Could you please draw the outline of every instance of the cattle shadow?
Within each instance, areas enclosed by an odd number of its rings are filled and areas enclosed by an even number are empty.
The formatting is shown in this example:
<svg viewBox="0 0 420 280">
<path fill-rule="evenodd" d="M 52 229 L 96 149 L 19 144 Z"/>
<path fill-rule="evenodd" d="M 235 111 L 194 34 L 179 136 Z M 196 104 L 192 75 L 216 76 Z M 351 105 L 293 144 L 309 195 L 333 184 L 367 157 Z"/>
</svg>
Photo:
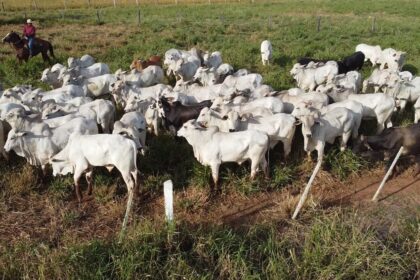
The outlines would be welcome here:
<svg viewBox="0 0 420 280">
<path fill-rule="evenodd" d="M 282 67 L 286 67 L 288 65 L 293 64 L 294 59 L 291 57 L 283 55 L 278 56 L 280 57 L 275 57 L 273 61 L 274 64 L 279 65 Z"/>
<path fill-rule="evenodd" d="M 390 193 L 383 197 L 384 198 L 379 199 L 379 201 L 383 201 L 401 192 L 415 184 L 415 183 L 419 181 L 419 178 L 414 178 L 413 181 L 412 181 L 399 189 L 395 191 Z"/>
<path fill-rule="evenodd" d="M 418 68 L 415 66 L 411 64 L 406 64 L 402 67 L 402 71 L 408 71 L 412 73 L 413 75 L 417 75 L 418 71 Z"/>
</svg>

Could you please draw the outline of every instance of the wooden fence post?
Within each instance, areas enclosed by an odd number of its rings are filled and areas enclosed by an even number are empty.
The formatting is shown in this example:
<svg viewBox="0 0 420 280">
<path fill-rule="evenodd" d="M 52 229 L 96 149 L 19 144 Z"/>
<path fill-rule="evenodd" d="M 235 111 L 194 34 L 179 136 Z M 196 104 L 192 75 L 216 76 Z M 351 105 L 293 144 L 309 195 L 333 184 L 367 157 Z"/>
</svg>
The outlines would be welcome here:
<svg viewBox="0 0 420 280">
<path fill-rule="evenodd" d="M 141 22 L 141 17 L 140 8 L 138 8 L 137 15 L 138 26 L 140 26 Z"/>
<path fill-rule="evenodd" d="M 319 15 L 317 18 L 317 32 L 320 32 L 321 24 L 321 18 Z"/>
<path fill-rule="evenodd" d="M 63 0 L 64 6 L 65 11 L 67 8 L 66 0 Z"/>
<path fill-rule="evenodd" d="M 372 22 L 371 31 L 372 33 L 375 32 L 376 26 L 375 27 L 376 23 L 376 17 L 373 17 Z"/>
<path fill-rule="evenodd" d="M 139 6 L 139 0 L 136 0 L 136 5 Z"/>
<path fill-rule="evenodd" d="M 89 9 L 91 5 L 90 0 L 87 0 L 87 3 Z"/>
<path fill-rule="evenodd" d="M 4 13 L 5 11 L 4 2 L 2 0 L 2 9 Z"/>
<path fill-rule="evenodd" d="M 38 8 L 36 0 L 33 0 L 33 6 L 36 8 L 34 9 L 38 9 Z"/>
<path fill-rule="evenodd" d="M 272 18 L 273 17 L 269 16 L 268 21 L 268 29 L 271 30 L 272 28 Z"/>
<path fill-rule="evenodd" d="M 113 0 L 113 3 L 115 9 L 116 7 L 116 0 Z"/>
<path fill-rule="evenodd" d="M 100 24 L 101 23 L 99 9 L 97 9 L 96 12 L 97 19 L 97 23 Z"/>
</svg>

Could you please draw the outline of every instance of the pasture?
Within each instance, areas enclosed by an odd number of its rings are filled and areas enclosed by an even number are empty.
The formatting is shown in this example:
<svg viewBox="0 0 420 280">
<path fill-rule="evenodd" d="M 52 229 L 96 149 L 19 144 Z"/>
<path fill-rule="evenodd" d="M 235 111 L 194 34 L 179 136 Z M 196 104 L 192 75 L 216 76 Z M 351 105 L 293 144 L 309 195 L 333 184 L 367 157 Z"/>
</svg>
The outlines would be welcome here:
<svg viewBox="0 0 420 280">
<path fill-rule="evenodd" d="M 175 141 L 169 134 L 148 138 L 150 150 L 138 160 L 141 177 L 141 194 L 135 205 L 126 236 L 121 245 L 117 241 L 125 205 L 126 191 L 118 172 L 98 168 L 94 177 L 94 194 L 90 200 L 78 204 L 74 194 L 72 176 L 43 178 L 21 158 L 12 155 L 9 163 L 0 159 L 0 276 L 5 279 L 109 279 L 352 279 L 417 279 L 420 275 L 420 183 L 411 177 L 412 167 L 406 162 L 400 176 L 387 184 L 382 201 L 373 205 L 369 200 L 384 173 L 384 162 L 369 162 L 348 150 L 342 154 L 336 144 L 328 148 L 322 170 L 315 181 L 314 189 L 298 220 L 293 222 L 290 218 L 300 194 L 316 163 L 305 158 L 300 131 L 296 135 L 290 160 L 281 161 L 281 148 L 270 152 L 270 180 L 261 175 L 254 181 L 249 181 L 249 165 L 224 164 L 221 168 L 222 191 L 216 197 L 210 197 L 210 169 L 204 167 L 194 159 L 192 149 L 185 140 Z M 52 1 L 38 1 L 39 9 L 8 3 L 14 9 L 0 13 L 0 35 L 15 30 L 21 32 L 25 14 L 34 21 L 40 38 L 52 41 L 58 61 L 64 63 L 69 56 L 80 56 L 87 53 L 110 66 L 112 73 L 119 68 L 127 69 L 134 58 L 160 54 L 171 48 L 188 49 L 195 46 L 201 49 L 221 52 L 224 60 L 236 68 L 246 68 L 263 76 L 265 83 L 278 90 L 295 87 L 289 71 L 299 56 L 338 59 L 352 53 L 357 44 L 364 43 L 403 50 L 408 54 L 404 69 L 419 76 L 420 58 L 420 19 L 420 3 L 416 1 L 343 1 L 296 1 L 229 3 L 161 5 L 140 4 L 140 25 L 135 4 L 105 7 L 101 5 L 99 22 L 95 8 L 83 9 L 77 4 L 64 11 Z M 39 56 L 19 66 L 9 45 L 3 43 L 0 47 L 0 83 L 4 89 L 19 84 L 30 84 L 36 87 L 48 88 L 39 79 L 43 69 L 48 67 Z M 167 179 L 173 179 L 175 190 L 175 224 L 169 227 L 164 220 L 162 184 Z M 273 43 L 274 55 L 272 66 L 263 67 L 260 60 L 260 42 L 268 38 Z M 393 125 L 406 125 L 413 122 L 413 110 L 393 116 Z M 375 123 L 363 122 L 362 133 L 369 135 L 375 132 Z M 370 75 L 372 68 L 366 63 L 362 73 L 364 78 Z M 317 31 L 317 17 L 320 17 L 320 31 Z"/>
</svg>

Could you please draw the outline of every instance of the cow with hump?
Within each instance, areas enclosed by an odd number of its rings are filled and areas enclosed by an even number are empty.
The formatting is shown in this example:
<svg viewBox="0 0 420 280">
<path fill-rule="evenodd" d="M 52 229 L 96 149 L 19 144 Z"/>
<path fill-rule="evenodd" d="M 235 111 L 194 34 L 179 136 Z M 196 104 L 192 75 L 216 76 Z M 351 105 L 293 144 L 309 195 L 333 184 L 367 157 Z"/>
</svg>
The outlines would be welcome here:
<svg viewBox="0 0 420 280">
<path fill-rule="evenodd" d="M 195 158 L 202 164 L 211 167 L 214 183 L 217 187 L 219 179 L 219 171 L 220 165 L 224 162 L 236 162 L 241 164 L 249 159 L 251 162 L 251 179 L 255 178 L 258 167 L 264 170 L 266 176 L 268 176 L 268 166 L 265 155 L 269 146 L 269 137 L 265 133 L 253 130 L 229 133 L 220 132 L 217 127 L 204 128 L 198 125 L 195 120 L 190 120 L 184 124 L 177 134 L 178 136 L 186 138 L 189 144 L 192 146 Z"/>
</svg>

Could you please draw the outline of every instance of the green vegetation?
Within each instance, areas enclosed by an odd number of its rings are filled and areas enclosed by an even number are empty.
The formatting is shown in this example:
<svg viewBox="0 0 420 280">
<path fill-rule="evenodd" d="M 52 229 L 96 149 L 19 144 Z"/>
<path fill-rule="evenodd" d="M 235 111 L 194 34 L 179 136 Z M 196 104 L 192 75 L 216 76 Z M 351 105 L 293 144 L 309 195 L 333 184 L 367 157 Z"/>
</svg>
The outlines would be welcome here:
<svg viewBox="0 0 420 280">
<path fill-rule="evenodd" d="M 3 279 L 31 278 L 52 279 L 176 279 L 180 278 L 193 279 L 414 279 L 420 263 L 420 248 L 414 244 L 420 239 L 420 231 L 412 222 L 407 217 L 401 217 L 396 224 L 383 226 L 379 228 L 370 226 L 370 218 L 363 213 L 336 210 L 330 214 L 323 214 L 308 225 L 292 225 L 279 236 L 277 226 L 264 224 L 236 230 L 225 227 L 211 226 L 193 227 L 187 223 L 179 223 L 174 231 L 160 224 L 144 221 L 132 226 L 123 244 L 110 241 L 95 239 L 86 243 L 65 244 L 59 249 L 49 245 L 23 242 L 8 250 L 0 249 L 0 274 Z M 315 212 L 309 214 L 316 215 L 321 213 Z"/>
<path fill-rule="evenodd" d="M 418 207 L 365 209 L 358 210 L 334 208 L 307 210 L 301 218 L 302 223 L 294 223 L 282 216 L 271 215 L 267 220 L 239 220 L 232 226 L 221 217 L 215 218 L 210 215 L 218 207 L 234 208 L 237 197 L 252 199 L 266 193 L 273 196 L 288 192 L 290 184 L 300 189 L 313 169 L 313 163 L 305 159 L 301 133 L 297 131 L 290 159 L 284 162 L 281 144 L 270 152 L 270 180 L 260 174 L 253 182 L 249 180 L 249 165 L 224 164 L 220 169 L 221 196 L 206 200 L 212 179 L 210 169 L 202 166 L 194 159 L 192 149 L 184 139 L 175 140 L 168 135 L 148 138 L 149 151 L 138 159 L 141 176 L 141 198 L 136 204 L 126 238 L 121 245 L 116 242 L 125 205 L 125 186 L 117 171 L 109 173 L 104 169 L 95 169 L 94 198 L 80 205 L 75 202 L 71 176 L 60 178 L 42 177 L 20 157 L 12 156 L 10 162 L 0 161 L 0 277 L 6 279 L 30 278 L 51 279 L 287 279 L 414 279 L 419 277 L 420 265 L 420 213 Z M 137 26 L 137 10 L 130 7 L 100 9 L 101 25 L 97 21 L 95 9 L 43 10 L 55 6 L 46 0 L 38 2 L 41 10 L 27 10 L 27 16 L 36 21 L 39 36 L 52 41 L 59 62 L 64 63 L 68 57 L 89 53 L 100 61 L 108 63 L 113 71 L 119 68 L 127 69 L 133 58 L 161 54 L 171 48 L 189 49 L 194 46 L 202 49 L 222 51 L 224 60 L 237 68 L 246 68 L 262 74 L 265 82 L 278 91 L 295 86 L 288 72 L 298 57 L 305 56 L 337 59 L 350 54 L 358 43 L 378 44 L 406 51 L 408 55 L 406 69 L 417 75 L 420 64 L 420 19 L 420 3 L 416 1 L 368 1 L 288 0 L 277 3 L 243 3 L 158 6 L 141 4 L 141 25 Z M 10 46 L 0 44 L 0 83 L 5 88 L 21 83 L 46 88 L 39 80 L 42 71 L 47 65 L 38 57 L 21 66 L 17 64 Z M 371 165 L 349 150 L 342 153 L 334 145 L 327 148 L 324 167 L 337 180 L 345 180 L 356 175 L 362 176 Z M 162 222 L 162 182 L 172 178 L 179 200 L 175 200 L 177 223 L 174 231 L 168 230 Z M 22 10 L 0 13 L 0 32 L 3 36 L 11 30 L 20 30 L 24 16 Z M 274 48 L 273 65 L 264 68 L 260 61 L 259 46 L 263 39 L 270 39 Z M 393 116 L 394 125 L 407 125 L 413 121 L 413 110 Z M 374 122 L 363 122 L 361 133 L 368 135 L 375 132 Z M 317 16 L 321 16 L 321 31 L 316 33 Z M 371 73 L 371 68 L 367 65 L 363 70 L 364 78 Z M 68 1 L 70 7 L 77 7 L 82 1 Z M 373 16 L 376 20 L 375 31 L 371 31 Z M 289 204 L 294 206 L 293 196 Z"/>
</svg>

